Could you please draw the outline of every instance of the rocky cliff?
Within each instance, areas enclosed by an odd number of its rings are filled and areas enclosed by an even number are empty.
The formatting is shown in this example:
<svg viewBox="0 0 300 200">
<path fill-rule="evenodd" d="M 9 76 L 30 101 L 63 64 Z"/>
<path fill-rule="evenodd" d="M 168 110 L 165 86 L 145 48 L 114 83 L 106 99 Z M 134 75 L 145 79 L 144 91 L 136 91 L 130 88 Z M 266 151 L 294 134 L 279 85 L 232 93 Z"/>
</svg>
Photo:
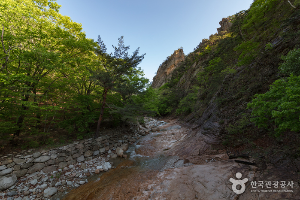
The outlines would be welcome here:
<svg viewBox="0 0 300 200">
<path fill-rule="evenodd" d="M 175 50 L 173 54 L 166 59 L 159 67 L 156 75 L 153 79 L 152 87 L 155 88 L 159 88 L 169 80 L 170 80 L 172 76 L 172 72 L 177 68 L 182 61 L 184 61 L 185 57 L 184 52 L 183 54 L 183 49 L 177 49 L 179 50 Z"/>
<path fill-rule="evenodd" d="M 252 119 L 256 117 L 252 115 L 252 111 L 247 105 L 254 99 L 256 94 L 264 94 L 270 90 L 270 85 L 279 79 L 284 79 L 286 75 L 282 75 L 278 69 L 283 62 L 282 58 L 294 49 L 299 49 L 300 10 L 292 8 L 287 2 L 276 0 L 266 2 L 259 12 L 255 4 L 249 10 L 240 12 L 228 18 L 223 18 L 220 23 L 221 27 L 217 29 L 217 33 L 213 34 L 207 39 L 203 39 L 193 52 L 187 55 L 181 64 L 175 67 L 168 77 L 164 71 L 168 68 L 167 61 L 161 65 L 154 80 L 153 86 L 159 87 L 164 83 L 169 82 L 168 86 L 161 93 L 161 114 L 177 114 L 197 133 L 190 143 L 197 143 L 197 136 L 208 135 L 214 138 L 213 142 L 217 145 L 223 145 L 227 148 L 246 152 L 258 159 L 267 158 L 258 164 L 263 170 L 266 166 L 265 162 L 271 163 L 275 167 L 283 167 L 280 160 L 286 158 L 284 162 L 291 163 L 300 163 L 300 158 L 293 160 L 291 155 L 296 155 L 297 150 L 300 139 L 298 133 L 289 130 L 284 133 L 279 143 L 279 139 L 274 139 L 276 124 L 270 122 L 267 128 L 258 128 Z M 291 150 L 283 152 L 281 144 L 289 146 Z M 261 13 L 264 13 L 264 18 L 259 18 Z M 265 151 L 267 147 L 273 151 Z M 188 149 L 181 149 L 182 152 Z"/>
</svg>

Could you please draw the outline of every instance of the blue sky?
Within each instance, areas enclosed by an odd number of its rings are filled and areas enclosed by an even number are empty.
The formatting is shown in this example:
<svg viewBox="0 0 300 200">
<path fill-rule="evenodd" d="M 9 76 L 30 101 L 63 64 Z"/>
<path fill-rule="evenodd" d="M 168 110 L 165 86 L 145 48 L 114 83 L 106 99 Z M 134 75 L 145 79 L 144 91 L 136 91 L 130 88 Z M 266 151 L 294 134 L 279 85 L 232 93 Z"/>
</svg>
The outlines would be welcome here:
<svg viewBox="0 0 300 200">
<path fill-rule="evenodd" d="M 157 0 L 57 0 L 57 3 L 62 6 L 60 10 L 60 14 L 69 16 L 74 22 L 81 23 L 84 31 L 88 38 L 97 40 L 99 34 L 107 47 L 109 53 L 113 51 L 111 44 L 117 46 L 119 36 L 124 36 L 125 45 L 130 47 L 129 53 L 132 54 L 133 51 L 140 47 L 140 54 L 146 53 L 145 58 L 139 66 L 143 69 L 145 76 L 151 81 L 160 64 L 177 49 L 182 47 L 186 55 L 191 52 L 202 40 L 217 32 L 217 28 L 220 27 L 219 23 L 222 19 L 238 12 L 249 8 L 253 0 Z"/>
</svg>

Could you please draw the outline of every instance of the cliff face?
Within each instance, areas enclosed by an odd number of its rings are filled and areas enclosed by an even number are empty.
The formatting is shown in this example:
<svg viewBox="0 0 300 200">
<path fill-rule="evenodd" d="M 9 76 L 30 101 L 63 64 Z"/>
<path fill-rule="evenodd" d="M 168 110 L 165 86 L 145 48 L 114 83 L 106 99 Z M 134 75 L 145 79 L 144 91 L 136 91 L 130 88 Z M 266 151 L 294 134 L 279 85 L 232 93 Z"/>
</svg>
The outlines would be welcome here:
<svg viewBox="0 0 300 200">
<path fill-rule="evenodd" d="M 179 50 L 175 50 L 173 54 L 165 61 L 161 64 L 157 71 L 156 77 L 155 75 L 153 79 L 152 86 L 154 88 L 158 88 L 169 81 L 172 77 L 172 73 L 179 65 L 179 63 L 184 61 L 185 60 L 185 56 L 182 49 L 177 49 Z M 191 82 L 187 80 L 192 80 L 201 69 L 201 67 L 195 63 L 194 63 L 188 71 L 182 77 L 179 82 L 177 86 L 183 88 L 185 92 L 189 89 Z M 214 36 L 221 35 L 225 33 L 229 30 L 232 25 L 229 18 L 223 18 L 219 23 L 221 28 L 217 28 L 218 33 L 215 34 L 210 36 L 210 38 Z M 202 47 L 208 45 L 209 41 L 208 39 L 203 39 L 201 43 Z"/>
<path fill-rule="evenodd" d="M 161 64 L 157 71 L 156 77 L 155 75 L 153 79 L 152 86 L 154 88 L 158 88 L 160 87 L 171 79 L 172 75 L 172 73 L 179 65 L 185 58 L 185 56 L 182 49 L 177 49 L 179 50 L 174 51 L 174 53 L 165 61 Z"/>
</svg>

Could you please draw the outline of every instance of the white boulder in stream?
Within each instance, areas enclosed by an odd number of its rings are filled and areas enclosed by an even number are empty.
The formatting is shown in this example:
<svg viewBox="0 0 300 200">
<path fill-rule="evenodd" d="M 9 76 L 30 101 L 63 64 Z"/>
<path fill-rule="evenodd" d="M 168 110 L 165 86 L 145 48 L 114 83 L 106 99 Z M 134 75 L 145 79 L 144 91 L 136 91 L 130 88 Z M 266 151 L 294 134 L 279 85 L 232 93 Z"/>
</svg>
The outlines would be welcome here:
<svg viewBox="0 0 300 200">
<path fill-rule="evenodd" d="M 123 149 L 119 147 L 116 149 L 117 156 L 118 155 L 120 157 L 122 157 L 123 153 Z"/>
<path fill-rule="evenodd" d="M 17 180 L 17 179 L 16 175 L 13 174 L 12 176 L 8 177 L 4 177 L 0 178 L 0 190 L 4 190 L 12 186 Z"/>
<path fill-rule="evenodd" d="M 109 162 L 105 162 L 103 165 L 103 170 L 106 171 L 110 169 L 111 169 L 111 164 Z"/>
</svg>

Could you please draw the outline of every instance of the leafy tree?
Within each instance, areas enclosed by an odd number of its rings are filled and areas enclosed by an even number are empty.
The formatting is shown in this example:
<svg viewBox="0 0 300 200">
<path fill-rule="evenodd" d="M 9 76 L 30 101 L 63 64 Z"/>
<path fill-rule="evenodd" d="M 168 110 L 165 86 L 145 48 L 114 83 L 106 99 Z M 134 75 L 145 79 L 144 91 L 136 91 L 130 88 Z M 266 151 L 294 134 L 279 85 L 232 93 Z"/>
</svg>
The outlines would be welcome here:
<svg viewBox="0 0 300 200">
<path fill-rule="evenodd" d="M 248 108 L 253 109 L 252 114 L 253 117 L 252 121 L 259 127 L 273 127 L 276 131 L 276 136 L 279 136 L 283 131 L 287 130 L 296 131 L 300 131 L 300 84 L 299 61 L 299 49 L 294 49 L 289 52 L 287 56 L 282 57 L 285 62 L 280 65 L 279 69 L 284 73 L 291 75 L 286 79 L 282 78 L 274 82 L 271 86 L 269 91 L 264 94 L 257 94 L 251 103 L 248 104 Z"/>
<path fill-rule="evenodd" d="M 285 62 L 281 64 L 279 68 L 282 73 L 288 75 L 293 74 L 297 76 L 299 76 L 300 74 L 300 49 L 293 49 L 295 50 L 291 50 L 287 55 L 288 56 L 282 56 L 282 59 L 286 61 Z"/>
<path fill-rule="evenodd" d="M 136 71 L 136 68 L 143 59 L 145 54 L 138 56 L 139 48 L 135 50 L 132 56 L 129 56 L 128 53 L 129 46 L 125 46 L 124 43 L 123 36 L 118 39 L 119 40 L 118 47 L 113 46 L 114 48 L 114 54 L 107 54 L 105 45 L 99 35 L 98 40 L 99 47 L 95 51 L 98 57 L 99 62 L 98 63 L 100 67 L 97 70 L 87 69 L 92 73 L 91 80 L 96 80 L 99 85 L 103 87 L 101 107 L 100 114 L 97 125 L 97 129 L 95 133 L 94 137 L 98 137 L 100 128 L 101 122 L 103 118 L 104 110 L 106 105 L 109 107 L 107 104 L 107 95 L 112 91 L 119 92 L 126 102 L 127 95 L 133 94 L 133 91 L 128 92 L 129 86 L 131 90 L 133 88 L 126 83 L 133 78 Z"/>
<path fill-rule="evenodd" d="M 91 40 L 86 39 L 80 24 L 71 21 L 69 17 L 63 16 L 58 13 L 60 6 L 52 0 L 37 0 L 39 1 L 27 0 L 22 1 L 14 0 L 4 0 L 0 2 L 0 24 L 2 25 L 1 40 L 2 48 L 0 54 L 0 78 L 2 82 L 0 84 L 0 103 L 2 120 L 7 124 L 13 124 L 14 135 L 18 136 L 23 128 L 25 121 L 33 125 L 37 122 L 39 125 L 43 116 L 46 118 L 52 115 L 52 120 L 59 107 L 58 90 L 62 91 L 63 85 L 70 76 L 71 72 L 76 70 L 74 69 L 76 61 L 89 57 L 95 43 Z M 40 106 L 43 101 L 43 108 Z M 51 115 L 47 112 L 51 110 Z"/>
<path fill-rule="evenodd" d="M 300 122 L 299 118 L 300 114 L 300 76 L 291 75 L 287 80 L 283 79 L 279 79 L 272 84 L 270 90 L 264 94 L 260 94 L 255 96 L 256 97 L 252 102 L 248 104 L 248 108 L 253 109 L 252 114 L 254 118 L 250 121 L 256 122 L 255 123 L 258 127 L 262 127 L 266 128 L 271 127 L 276 130 L 276 136 L 279 136 L 283 131 L 287 130 L 296 131 L 300 131 Z"/>
</svg>

